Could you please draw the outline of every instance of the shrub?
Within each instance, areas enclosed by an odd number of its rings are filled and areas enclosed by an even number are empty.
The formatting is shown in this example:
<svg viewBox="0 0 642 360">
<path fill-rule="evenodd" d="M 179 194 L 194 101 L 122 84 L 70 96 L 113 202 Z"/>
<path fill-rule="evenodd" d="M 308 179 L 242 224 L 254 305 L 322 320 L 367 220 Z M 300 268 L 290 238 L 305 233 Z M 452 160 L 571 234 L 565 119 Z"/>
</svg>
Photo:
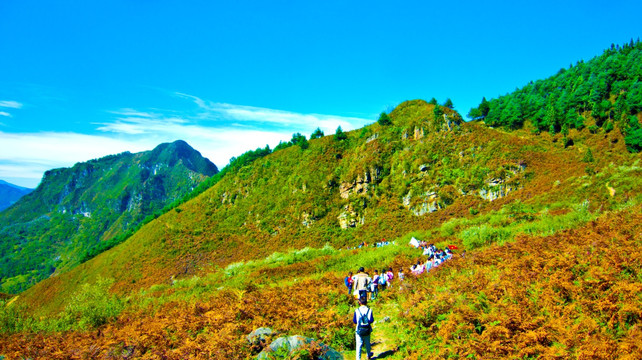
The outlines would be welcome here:
<svg viewBox="0 0 642 360">
<path fill-rule="evenodd" d="M 63 313 L 63 318 L 67 325 L 71 328 L 87 329 L 97 327 L 106 323 L 117 316 L 123 308 L 123 304 L 114 294 L 110 294 L 109 289 L 115 280 L 99 277 L 94 284 L 84 283 L 79 291 L 72 295 L 70 300 Z"/>
<path fill-rule="evenodd" d="M 486 225 L 479 226 L 476 226 L 463 230 L 459 235 L 466 249 L 475 249 L 493 243 L 500 242 L 500 243 L 510 238 L 510 231 L 503 228 L 496 228 Z"/>
</svg>

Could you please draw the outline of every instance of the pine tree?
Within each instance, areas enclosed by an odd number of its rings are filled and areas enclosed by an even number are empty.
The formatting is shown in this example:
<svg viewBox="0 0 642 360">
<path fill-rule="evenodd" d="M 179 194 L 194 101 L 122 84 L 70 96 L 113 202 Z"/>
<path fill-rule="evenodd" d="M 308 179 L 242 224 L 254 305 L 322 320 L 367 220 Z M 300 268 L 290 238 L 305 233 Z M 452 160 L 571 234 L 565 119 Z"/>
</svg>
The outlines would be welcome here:
<svg viewBox="0 0 642 360">
<path fill-rule="evenodd" d="M 324 136 L 324 133 L 318 126 L 317 129 L 311 134 L 310 139 L 315 139 L 320 138 Z"/>
<path fill-rule="evenodd" d="M 383 126 L 393 125 L 392 124 L 392 122 L 389 116 L 386 112 L 381 112 L 380 117 L 379 115 L 378 123 Z"/>
<path fill-rule="evenodd" d="M 341 141 L 347 139 L 347 135 L 342 129 L 339 125 L 333 137 L 335 141 Z"/>
</svg>

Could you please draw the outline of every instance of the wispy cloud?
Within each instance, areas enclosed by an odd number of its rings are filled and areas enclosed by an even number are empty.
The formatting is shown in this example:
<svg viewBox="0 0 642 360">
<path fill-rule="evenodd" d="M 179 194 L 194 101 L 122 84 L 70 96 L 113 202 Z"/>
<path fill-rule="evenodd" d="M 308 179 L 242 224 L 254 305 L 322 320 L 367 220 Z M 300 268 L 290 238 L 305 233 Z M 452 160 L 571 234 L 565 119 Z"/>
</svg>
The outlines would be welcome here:
<svg viewBox="0 0 642 360">
<path fill-rule="evenodd" d="M 246 151 L 267 145 L 274 147 L 281 141 L 288 141 L 294 132 L 299 132 L 308 135 L 318 127 L 328 134 L 332 134 L 339 125 L 345 130 L 355 129 L 373 121 L 360 118 L 318 114 L 306 114 L 274 109 L 212 102 L 188 94 L 175 94 L 190 101 L 187 108 L 165 110 L 125 108 L 107 112 L 112 118 L 95 124 L 97 133 L 92 135 L 85 134 L 53 132 L 25 133 L 0 133 L 0 179 L 23 179 L 18 185 L 35 187 L 46 170 L 58 167 L 69 167 L 75 163 L 127 151 L 135 152 L 154 149 L 159 143 L 184 140 L 212 161 L 220 168 L 226 165 L 231 157 L 240 155 Z"/>
<path fill-rule="evenodd" d="M 11 109 L 21 109 L 23 106 L 23 104 L 16 101 L 8 100 L 0 100 L 0 108 Z M 6 111 L 0 111 L 0 116 L 8 117 L 12 117 L 12 114 Z"/>
<path fill-rule="evenodd" d="M 97 130 L 126 137 L 143 136 L 161 141 L 185 140 L 220 167 L 225 166 L 232 156 L 237 156 L 248 150 L 267 145 L 274 147 L 281 141 L 288 141 L 294 132 L 298 132 L 308 135 L 318 127 L 328 134 L 332 134 L 338 126 L 347 131 L 363 126 L 373 121 L 361 118 L 319 114 L 306 114 L 267 108 L 212 102 L 190 94 L 176 93 L 178 97 L 190 100 L 197 107 L 181 111 L 156 109 L 152 111 L 128 108 L 109 112 L 116 116 L 112 121 L 99 123 Z"/>
<path fill-rule="evenodd" d="M 253 126 L 261 128 L 269 127 L 274 128 L 288 130 L 298 129 L 302 132 L 312 131 L 318 127 L 327 132 L 333 132 L 339 125 L 345 130 L 349 130 L 363 126 L 373 120 L 362 118 L 320 114 L 314 113 L 300 113 L 282 110 L 214 102 L 208 101 L 192 95 L 181 93 L 176 93 L 177 96 L 192 100 L 200 110 L 198 117 L 203 120 L 211 120 L 227 122 L 235 121 L 238 125 Z"/>
<path fill-rule="evenodd" d="M 16 101 L 0 100 L 0 107 L 8 108 L 19 109 L 23 107 L 23 104 Z"/>
<path fill-rule="evenodd" d="M 54 168 L 71 166 L 77 162 L 84 161 L 126 151 L 140 151 L 153 148 L 154 145 L 141 141 L 122 140 L 108 137 L 73 133 L 47 132 L 29 133 L 10 133 L 0 132 L 0 178 L 24 186 L 33 187 L 37 185 L 45 171 Z"/>
</svg>

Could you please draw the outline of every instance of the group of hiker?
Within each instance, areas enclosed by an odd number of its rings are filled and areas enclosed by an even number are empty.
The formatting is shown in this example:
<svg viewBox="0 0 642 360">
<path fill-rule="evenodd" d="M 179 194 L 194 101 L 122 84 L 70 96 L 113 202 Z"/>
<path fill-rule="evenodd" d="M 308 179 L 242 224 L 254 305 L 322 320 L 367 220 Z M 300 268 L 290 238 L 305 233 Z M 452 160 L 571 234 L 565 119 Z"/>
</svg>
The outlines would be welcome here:
<svg viewBox="0 0 642 360">
<path fill-rule="evenodd" d="M 423 250 L 422 255 L 427 257 L 427 260 L 424 262 L 418 259 L 417 263 L 411 265 L 410 268 L 411 273 L 416 276 L 426 273 L 439 266 L 444 262 L 451 259 L 453 255 L 452 249 L 457 249 L 457 247 L 453 245 L 448 246 L 443 249 L 437 249 L 434 244 L 427 244 L 419 248 Z"/>
<path fill-rule="evenodd" d="M 372 358 L 373 354 L 371 350 L 370 336 L 374 319 L 373 312 L 367 305 L 369 298 L 374 299 L 376 298 L 380 286 L 384 288 L 389 285 L 392 278 L 392 267 L 387 271 L 383 268 L 380 275 L 376 269 L 373 277 L 366 273 L 364 268 L 360 267 L 356 275 L 353 275 L 351 271 L 345 279 L 345 284 L 348 290 L 348 293 L 354 295 L 358 300 L 359 306 L 355 311 L 353 315 L 353 322 L 356 326 L 355 330 L 356 342 L 356 359 L 360 360 L 362 347 L 365 347 L 368 359 Z"/>
<path fill-rule="evenodd" d="M 356 275 L 351 272 L 343 280 L 349 294 L 355 296 L 358 300 L 359 306 L 355 311 L 353 315 L 353 323 L 355 324 L 356 348 L 356 359 L 360 360 L 362 350 L 365 346 L 368 360 L 372 358 L 373 354 L 371 350 L 370 336 L 374 319 L 372 309 L 367 306 L 369 300 L 373 300 L 377 298 L 380 291 L 392 287 L 392 283 L 395 276 L 392 268 L 379 270 L 375 269 L 372 276 L 365 271 L 364 267 L 360 267 Z M 433 244 L 428 244 L 425 242 L 418 243 L 414 246 L 422 250 L 422 255 L 427 257 L 425 263 L 418 259 L 417 263 L 410 266 L 410 273 L 417 276 L 425 272 L 427 273 L 453 257 L 453 250 L 458 248 L 452 244 L 443 249 L 439 249 Z M 404 281 L 405 275 L 402 267 L 397 274 L 397 281 Z M 389 244 L 385 239 L 381 242 L 376 244 L 377 247 Z M 368 245 L 361 243 L 359 248 Z M 460 256 L 465 257 L 465 250 Z"/>
<path fill-rule="evenodd" d="M 351 272 L 345 277 L 344 282 L 349 294 L 354 295 L 357 299 L 364 297 L 367 299 L 372 300 L 376 299 L 380 291 L 384 290 L 393 285 L 391 285 L 394 275 L 392 268 L 387 269 L 378 270 L 374 270 L 373 276 L 366 272 L 362 266 L 355 275 Z"/>
<path fill-rule="evenodd" d="M 357 245 L 352 247 L 349 246 L 345 249 L 350 250 L 359 249 L 369 247 L 381 247 L 389 245 L 396 245 L 396 242 L 392 242 L 388 241 L 387 242 L 385 238 L 380 241 L 371 244 L 365 243 L 367 242 L 362 242 Z"/>
</svg>

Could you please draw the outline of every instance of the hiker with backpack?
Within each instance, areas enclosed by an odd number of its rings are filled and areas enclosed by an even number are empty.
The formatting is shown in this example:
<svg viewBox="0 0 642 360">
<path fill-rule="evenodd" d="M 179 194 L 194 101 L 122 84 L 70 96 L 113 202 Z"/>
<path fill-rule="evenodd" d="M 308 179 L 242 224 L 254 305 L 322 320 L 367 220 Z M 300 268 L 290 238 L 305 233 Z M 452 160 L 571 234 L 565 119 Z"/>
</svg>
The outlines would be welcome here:
<svg viewBox="0 0 642 360">
<path fill-rule="evenodd" d="M 371 359 L 373 355 L 371 351 L 370 335 L 372 331 L 372 325 L 374 322 L 373 312 L 367 305 L 367 297 L 360 297 L 359 302 L 360 306 L 355 310 L 353 318 L 353 323 L 356 324 L 355 332 L 356 340 L 356 360 L 360 360 L 362 347 L 365 345 L 365 349 L 367 354 L 367 358 Z"/>
</svg>

